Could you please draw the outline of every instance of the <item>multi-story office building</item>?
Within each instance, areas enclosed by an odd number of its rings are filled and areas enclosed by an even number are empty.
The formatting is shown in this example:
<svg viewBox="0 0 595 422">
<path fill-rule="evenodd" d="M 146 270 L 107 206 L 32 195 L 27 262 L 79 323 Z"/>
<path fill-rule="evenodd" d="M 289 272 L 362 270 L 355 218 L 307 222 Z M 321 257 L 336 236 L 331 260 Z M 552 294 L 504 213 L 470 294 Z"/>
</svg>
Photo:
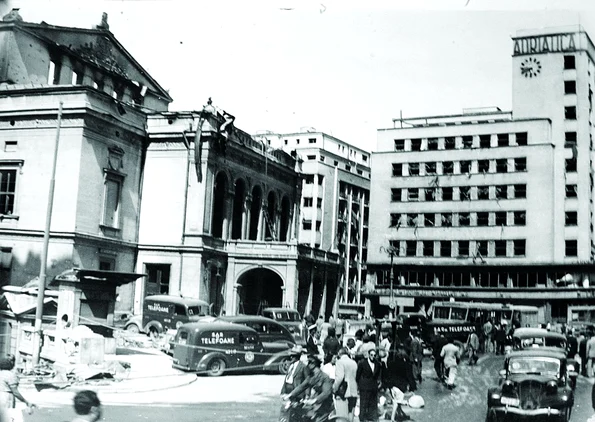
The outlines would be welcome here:
<svg viewBox="0 0 595 422">
<path fill-rule="evenodd" d="M 312 129 L 304 132 L 282 134 L 264 133 L 255 136 L 265 143 L 300 157 L 302 161 L 301 202 L 298 223 L 298 241 L 311 247 L 324 250 L 336 251 L 342 259 L 340 290 L 331 293 L 336 295 L 336 302 L 341 304 L 341 313 L 356 312 L 364 313 L 362 293 L 366 278 L 366 264 L 368 252 L 369 193 L 370 185 L 370 153 L 332 136 Z"/>
<path fill-rule="evenodd" d="M 520 31 L 513 39 L 513 111 L 507 113 L 494 108 L 469 110 L 460 115 L 394 119 L 394 128 L 378 130 L 378 151 L 373 154 L 370 228 L 369 273 L 377 288 L 368 295 L 382 314 L 389 297 L 395 297 L 396 306 L 417 308 L 437 297 L 530 303 L 541 307 L 543 318 L 566 319 L 568 305 L 592 300 L 595 275 L 593 269 L 593 122 L 592 99 L 595 82 L 595 50 L 589 36 L 579 27 L 534 31 Z"/>
</svg>

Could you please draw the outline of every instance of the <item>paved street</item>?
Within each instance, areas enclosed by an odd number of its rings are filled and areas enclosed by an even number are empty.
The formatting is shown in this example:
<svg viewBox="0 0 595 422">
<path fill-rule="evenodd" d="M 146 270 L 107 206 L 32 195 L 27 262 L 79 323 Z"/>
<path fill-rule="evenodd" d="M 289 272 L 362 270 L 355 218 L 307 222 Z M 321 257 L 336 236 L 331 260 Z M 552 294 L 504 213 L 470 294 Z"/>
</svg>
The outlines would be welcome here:
<svg viewBox="0 0 595 422">
<path fill-rule="evenodd" d="M 181 422 L 237 421 L 246 420 L 272 422 L 277 420 L 279 407 L 278 392 L 283 378 L 278 375 L 238 375 L 215 378 L 202 377 L 190 385 L 166 391 L 157 391 L 134 394 L 102 393 L 100 397 L 105 404 L 105 421 L 123 421 L 130 422 L 175 420 Z M 434 379 L 431 359 L 425 362 L 425 380 L 418 391 L 425 398 L 426 408 L 419 410 L 405 408 L 415 421 L 453 420 L 475 422 L 484 420 L 486 408 L 486 390 L 495 380 L 503 359 L 493 356 L 480 359 L 480 364 L 474 368 L 464 365 L 460 368 L 457 389 L 448 391 Z M 72 392 L 41 392 L 34 399 L 42 406 L 33 415 L 26 418 L 26 422 L 58 421 L 69 420 L 73 414 L 70 403 Z M 593 413 L 590 396 L 592 381 L 580 377 L 576 392 L 576 402 L 571 420 L 577 422 L 585 422 Z"/>
</svg>

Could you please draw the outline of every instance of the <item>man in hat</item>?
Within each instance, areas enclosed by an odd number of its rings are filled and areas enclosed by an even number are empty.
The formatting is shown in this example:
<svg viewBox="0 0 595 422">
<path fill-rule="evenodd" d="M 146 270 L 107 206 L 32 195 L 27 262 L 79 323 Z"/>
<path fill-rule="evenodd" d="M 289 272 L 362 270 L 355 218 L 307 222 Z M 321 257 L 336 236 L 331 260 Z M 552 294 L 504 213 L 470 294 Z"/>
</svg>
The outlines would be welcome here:
<svg viewBox="0 0 595 422">
<path fill-rule="evenodd" d="M 308 355 L 317 355 L 320 353 L 318 347 L 318 343 L 316 338 L 317 328 L 316 324 L 314 324 L 308 327 L 308 338 L 306 344 L 306 350 Z"/>
<path fill-rule="evenodd" d="M 307 368 L 305 364 L 301 362 L 300 358 L 305 352 L 301 346 L 297 345 L 290 350 L 291 362 L 281 390 L 281 395 L 288 394 L 290 393 L 307 378 Z"/>
<path fill-rule="evenodd" d="M 378 408 L 377 404 L 379 387 L 381 378 L 381 366 L 380 362 L 376 360 L 376 349 L 370 349 L 366 358 L 360 360 L 357 366 L 356 375 L 356 381 L 358 386 L 360 397 L 360 407 L 359 420 L 362 422 L 378 421 Z"/>
</svg>

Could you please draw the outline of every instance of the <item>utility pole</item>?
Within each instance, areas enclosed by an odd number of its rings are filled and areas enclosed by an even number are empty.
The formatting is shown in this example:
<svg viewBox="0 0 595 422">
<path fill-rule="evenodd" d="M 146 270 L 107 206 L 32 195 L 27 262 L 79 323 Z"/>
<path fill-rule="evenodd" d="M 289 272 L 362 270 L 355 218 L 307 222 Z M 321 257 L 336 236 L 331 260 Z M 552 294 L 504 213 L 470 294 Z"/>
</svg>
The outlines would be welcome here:
<svg viewBox="0 0 595 422">
<path fill-rule="evenodd" d="M 392 312 L 396 306 L 394 296 L 394 269 L 393 265 L 394 257 L 398 255 L 398 248 L 392 245 L 386 247 L 381 246 L 380 251 L 388 254 L 390 258 L 390 273 L 389 277 L 390 281 L 390 291 L 389 306 Z"/>
<path fill-rule="evenodd" d="M 60 100 L 58 110 L 56 136 L 51 176 L 48 197 L 45 228 L 44 233 L 44 237 L 41 260 L 41 266 L 38 281 L 38 289 L 37 304 L 35 318 L 35 325 L 34 340 L 32 358 L 32 363 L 34 367 L 38 365 L 40 357 L 42 341 L 42 327 L 43 311 L 45 295 L 46 279 L 47 262 L 51 222 L 53 207 L 53 201 L 55 185 L 55 177 L 57 162 L 59 143 L 62 113 L 63 102 Z"/>
</svg>

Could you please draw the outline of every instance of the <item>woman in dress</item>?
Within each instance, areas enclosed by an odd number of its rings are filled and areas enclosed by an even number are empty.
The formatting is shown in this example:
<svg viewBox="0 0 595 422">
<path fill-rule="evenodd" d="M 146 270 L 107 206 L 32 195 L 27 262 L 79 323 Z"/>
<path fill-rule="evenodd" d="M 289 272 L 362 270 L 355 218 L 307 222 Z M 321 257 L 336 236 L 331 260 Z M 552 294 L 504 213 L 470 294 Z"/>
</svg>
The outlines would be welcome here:
<svg viewBox="0 0 595 422">
<path fill-rule="evenodd" d="M 11 409 L 15 409 L 16 399 L 24 402 L 29 412 L 35 406 L 32 404 L 23 397 L 19 390 L 19 379 L 17 375 L 13 370 L 15 366 L 15 360 L 14 356 L 8 356 L 5 358 L 0 360 L 0 405 L 1 413 L 0 420 L 3 420 L 15 410 L 8 410 Z"/>
</svg>

